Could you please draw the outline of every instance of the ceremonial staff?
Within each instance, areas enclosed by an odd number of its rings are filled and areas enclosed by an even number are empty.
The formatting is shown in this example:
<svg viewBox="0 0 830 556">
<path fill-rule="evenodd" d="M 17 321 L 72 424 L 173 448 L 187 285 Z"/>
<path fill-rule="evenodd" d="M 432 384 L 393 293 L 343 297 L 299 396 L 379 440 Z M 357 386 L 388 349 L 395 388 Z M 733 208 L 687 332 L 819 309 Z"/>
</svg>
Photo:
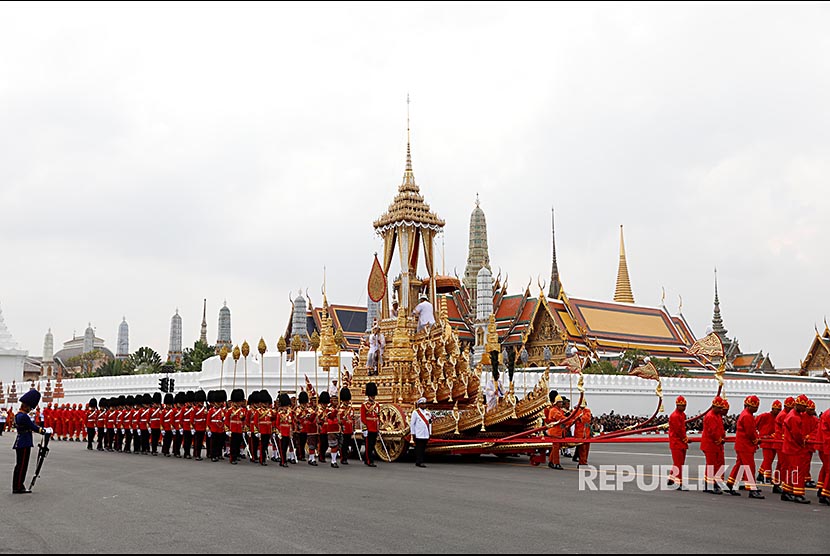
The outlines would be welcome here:
<svg viewBox="0 0 830 556">
<path fill-rule="evenodd" d="M 241 351 L 244 358 L 243 362 L 244 372 L 244 389 L 246 398 L 248 394 L 247 387 L 247 359 L 250 353 L 250 347 L 247 341 L 243 341 L 243 343 Z"/>
<path fill-rule="evenodd" d="M 261 365 L 261 389 L 264 390 L 264 370 L 265 354 L 267 350 L 267 346 L 263 338 L 261 338 L 258 345 L 258 350 L 261 357 L 260 361 Z"/>
<path fill-rule="evenodd" d="M 315 330 L 311 337 L 311 346 L 314 352 L 314 360 L 315 382 L 315 387 L 318 391 L 318 393 L 323 391 L 319 388 L 318 369 L 318 356 L 317 351 L 320 345 L 320 337 L 317 331 Z M 326 388 L 327 390 L 328 385 L 327 383 Z"/>
<path fill-rule="evenodd" d="M 291 343 L 292 353 L 295 365 L 295 391 L 296 395 L 299 395 L 299 358 L 298 358 L 300 350 L 304 347 L 304 343 L 300 337 L 299 334 L 295 334 L 292 339 Z"/>
<path fill-rule="evenodd" d="M 235 385 L 237 370 L 238 361 L 240 357 L 241 353 L 239 347 L 235 346 L 233 349 L 232 356 L 234 360 L 234 368 L 233 385 L 233 389 L 235 389 Z"/>
<path fill-rule="evenodd" d="M 223 388 L 223 378 L 224 364 L 228 354 L 228 350 L 226 346 L 222 346 L 219 353 L 220 358 L 221 362 L 220 375 L 220 380 L 219 389 L 222 390 Z"/>
<path fill-rule="evenodd" d="M 285 362 L 285 353 L 287 346 L 284 336 L 280 336 L 277 346 L 280 353 L 280 364 L 279 393 L 282 393 L 283 381 L 283 369 Z M 295 395 L 297 395 L 296 392 L 295 390 Z"/>
</svg>

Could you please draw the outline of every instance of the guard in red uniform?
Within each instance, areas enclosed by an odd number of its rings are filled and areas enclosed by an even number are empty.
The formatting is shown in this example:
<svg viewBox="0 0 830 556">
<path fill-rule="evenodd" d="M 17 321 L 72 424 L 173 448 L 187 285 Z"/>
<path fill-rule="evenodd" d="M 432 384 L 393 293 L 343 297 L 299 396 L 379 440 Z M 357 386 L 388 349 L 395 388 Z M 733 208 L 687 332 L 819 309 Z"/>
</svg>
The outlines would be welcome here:
<svg viewBox="0 0 830 556">
<path fill-rule="evenodd" d="M 123 453 L 131 453 L 132 449 L 133 434 L 132 425 L 133 416 L 135 409 L 135 399 L 131 394 L 125 397 L 125 405 L 126 405 L 122 421 L 123 421 L 123 428 L 122 432 L 124 439 Z"/>
<path fill-rule="evenodd" d="M 250 411 L 252 417 L 251 422 L 252 429 L 251 432 L 258 442 L 258 451 L 252 451 L 253 461 L 258 461 L 260 465 L 267 466 L 268 456 L 268 448 L 271 442 L 275 417 L 272 405 L 273 401 L 267 390 L 256 392 L 256 398 L 257 406 Z"/>
<path fill-rule="evenodd" d="M 93 450 L 93 443 L 95 436 L 98 411 L 98 401 L 93 397 L 89 402 L 89 409 L 86 416 L 87 438 L 87 450 Z"/>
<path fill-rule="evenodd" d="M 701 448 L 705 455 L 706 468 L 704 492 L 722 496 L 722 490 L 719 484 L 722 480 L 725 469 L 725 462 L 724 445 L 726 437 L 723 420 L 723 416 L 727 414 L 730 404 L 719 396 L 713 400 L 712 407 L 704 416 L 701 443 Z"/>
<path fill-rule="evenodd" d="M 184 404 L 181 410 L 181 434 L 183 453 L 183 459 L 191 459 L 191 450 L 193 442 L 193 417 L 195 410 L 194 406 L 195 398 L 195 393 L 192 391 L 187 391 L 184 397 Z"/>
<path fill-rule="evenodd" d="M 207 422 L 208 410 L 205 406 L 207 399 L 206 393 L 202 390 L 197 390 L 194 394 L 194 407 L 191 432 L 193 436 L 193 452 L 194 460 L 198 461 L 202 461 L 201 452 L 204 444 L 205 434 L 207 427 Z"/>
<path fill-rule="evenodd" d="M 211 462 L 218 462 L 222 457 L 222 453 L 225 443 L 225 438 L 229 431 L 226 432 L 225 422 L 226 418 L 226 408 L 224 407 L 227 394 L 224 390 L 213 391 L 213 406 L 208 415 L 208 435 L 210 443 Z"/>
<path fill-rule="evenodd" d="M 687 490 L 683 485 L 683 474 L 689 442 L 687 435 L 686 424 L 686 416 L 685 412 L 687 405 L 687 401 L 683 396 L 679 396 L 676 400 L 676 408 L 669 418 L 669 445 L 672 457 L 673 466 L 669 476 L 669 486 L 677 485 L 677 489 L 682 491 Z"/>
<path fill-rule="evenodd" d="M 783 410 L 776 416 L 775 423 L 775 439 L 783 442 L 783 424 L 789 413 L 794 408 L 795 402 L 795 398 L 789 397 L 785 399 Z M 776 450 L 777 460 L 776 468 L 772 477 L 773 493 L 779 494 L 783 494 L 783 473 L 782 448 L 783 444 L 779 444 Z"/>
<path fill-rule="evenodd" d="M 289 451 L 291 448 L 291 437 L 295 423 L 294 411 L 291 406 L 291 401 L 287 393 L 282 393 L 279 397 L 279 409 L 275 417 L 279 435 L 279 449 L 280 467 L 289 467 Z M 300 396 L 303 400 L 305 392 L 301 392 Z"/>
<path fill-rule="evenodd" d="M 821 487 L 818 493 L 820 505 L 821 504 L 830 506 L 830 408 L 821 415 L 818 438 L 821 447 L 819 451 L 821 459 L 823 463 L 820 475 L 820 483 Z"/>
<path fill-rule="evenodd" d="M 161 438 L 162 424 L 162 419 L 164 410 L 162 406 L 162 397 L 160 392 L 155 392 L 152 399 L 153 403 L 150 415 L 150 433 L 151 451 L 153 456 L 158 456 L 158 446 Z"/>
<path fill-rule="evenodd" d="M 339 468 L 337 461 L 339 453 L 339 443 L 341 430 L 339 416 L 339 398 L 336 396 L 330 398 L 329 403 L 323 405 L 326 429 L 327 433 L 328 447 L 331 452 L 331 468 Z M 321 402 L 323 399 L 323 393 L 328 395 L 328 391 L 321 393 Z"/>
<path fill-rule="evenodd" d="M 756 425 L 760 442 L 769 441 L 774 440 L 775 432 L 775 419 L 782 409 L 782 405 L 780 401 L 774 401 L 770 412 L 764 413 L 756 417 Z M 772 471 L 776 453 L 774 445 L 762 448 L 763 460 L 758 472 L 757 481 L 762 484 L 772 484 Z"/>
<path fill-rule="evenodd" d="M 764 499 L 755 483 L 755 453 L 760 442 L 754 415 L 758 410 L 760 403 L 759 397 L 753 395 L 746 398 L 744 402 L 744 409 L 738 419 L 736 426 L 735 451 L 737 456 L 737 460 L 727 481 L 728 492 L 733 496 L 741 494 L 735 490 L 735 486 L 742 478 L 751 499 Z"/>
<path fill-rule="evenodd" d="M 318 427 L 318 443 L 317 445 L 318 459 L 320 463 L 326 463 L 326 455 L 329 447 L 327 419 L 328 405 L 331 401 L 329 392 L 325 390 L 318 394 L 316 410 L 316 416 Z"/>
<path fill-rule="evenodd" d="M 104 451 L 104 439 L 105 435 L 109 400 L 106 398 L 101 398 L 99 404 L 99 411 L 96 417 L 96 423 L 98 439 L 97 444 L 97 451 Z M 62 419 L 59 415 L 58 422 L 62 421 Z M 58 411 L 62 413 L 62 410 Z"/>
<path fill-rule="evenodd" d="M 341 426 L 342 441 L 341 462 L 344 465 L 348 465 L 348 456 L 354 443 L 353 439 L 355 416 L 355 411 L 351 404 L 352 397 L 349 387 L 343 387 L 340 391 L 340 401 L 339 418 Z M 360 457 L 358 452 L 357 457 Z"/>
<path fill-rule="evenodd" d="M 230 437 L 230 450 L 229 463 L 236 465 L 240 457 L 243 438 L 245 431 L 245 409 L 243 406 L 245 399 L 244 391 L 241 389 L 234 389 L 231 394 L 231 408 L 226 412 L 225 421 L 225 429 Z"/>
<path fill-rule="evenodd" d="M 308 403 L 300 406 L 303 408 L 303 418 L 307 436 L 308 448 L 308 465 L 317 466 L 317 450 L 320 443 L 319 426 L 317 415 L 318 410 L 316 394 L 312 388 L 311 394 L 308 398 Z M 302 392 L 300 402 L 302 405 Z"/>
<path fill-rule="evenodd" d="M 805 485 L 806 472 L 804 465 L 807 453 L 804 420 L 803 416 L 805 412 L 809 401 L 806 396 L 800 395 L 795 402 L 795 409 L 789 412 L 783 424 L 784 441 L 782 446 L 783 458 L 782 466 L 783 476 L 783 492 L 780 500 L 795 502 L 801 504 L 807 504 L 811 502 L 805 498 Z"/>
<path fill-rule="evenodd" d="M 114 450 L 119 453 L 123 451 L 124 433 L 124 417 L 127 412 L 126 403 L 126 396 L 119 396 L 117 410 L 115 416 L 115 435 Z M 74 424 L 73 429 L 74 431 Z"/>
<path fill-rule="evenodd" d="M 565 428 L 563 422 L 567 419 L 563 409 L 564 405 L 562 397 L 557 395 L 551 400 L 553 404 L 547 411 L 545 417 L 545 423 L 552 426 L 546 430 L 548 436 L 554 439 L 563 439 L 565 436 Z M 561 470 L 563 469 L 560 462 L 561 443 L 553 442 L 550 450 L 548 466 L 552 469 Z M 553 392 L 549 393 L 552 397 Z"/>
<path fill-rule="evenodd" d="M 378 436 L 380 405 L 374 400 L 378 392 L 377 385 L 373 382 L 366 383 L 365 392 L 368 399 L 361 405 L 360 416 L 360 420 L 364 428 L 364 464 L 371 467 L 376 467 L 375 461 L 375 448 Z"/>
<path fill-rule="evenodd" d="M 251 464 L 255 464 L 259 462 L 259 439 L 256 435 L 255 425 L 256 419 L 256 414 L 261 405 L 259 392 L 254 390 L 248 395 L 247 404 L 244 411 L 245 435 L 251 456 L 249 460 Z"/>
<path fill-rule="evenodd" d="M 164 397 L 164 405 L 160 412 L 162 443 L 162 454 L 166 457 L 171 457 L 170 450 L 173 436 L 172 432 L 175 409 L 174 405 L 175 401 L 173 394 L 167 392 Z"/>
<path fill-rule="evenodd" d="M 186 393 L 182 391 L 174 394 L 174 406 L 172 426 L 172 455 L 176 458 L 181 458 L 181 450 L 184 432 L 183 425 L 183 416 L 185 408 L 186 398 Z"/>
</svg>

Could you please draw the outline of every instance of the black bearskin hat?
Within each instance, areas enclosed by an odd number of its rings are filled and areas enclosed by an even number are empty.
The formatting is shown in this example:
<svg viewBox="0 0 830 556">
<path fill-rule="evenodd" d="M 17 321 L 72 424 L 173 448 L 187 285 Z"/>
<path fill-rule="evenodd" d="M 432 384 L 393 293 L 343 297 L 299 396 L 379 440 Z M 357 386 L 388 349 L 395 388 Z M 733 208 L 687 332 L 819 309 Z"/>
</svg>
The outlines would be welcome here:
<svg viewBox="0 0 830 556">
<path fill-rule="evenodd" d="M 259 397 L 259 402 L 268 406 L 272 405 L 273 400 L 270 394 L 267 390 L 263 390 L 258 393 Z"/>
<path fill-rule="evenodd" d="M 179 392 L 175 394 L 174 399 L 174 403 L 178 405 L 186 403 L 186 393 L 184 392 Z"/>
<path fill-rule="evenodd" d="M 376 383 L 372 382 L 370 382 L 366 384 L 366 395 L 369 397 L 374 397 L 378 395 L 378 389 Z"/>
<path fill-rule="evenodd" d="M 347 401 L 351 401 L 352 397 L 351 393 L 349 388 L 345 387 L 343 387 L 340 391 L 340 400 L 345 402 Z"/>
<path fill-rule="evenodd" d="M 195 392 L 193 391 L 187 391 L 185 395 L 185 403 L 193 403 L 196 401 L 195 396 Z"/>
<path fill-rule="evenodd" d="M 98 407 L 98 403 L 96 399 L 95 398 L 91 398 L 89 402 L 89 407 L 92 408 L 96 408 Z"/>
<path fill-rule="evenodd" d="M 551 404 L 554 404 L 556 399 L 559 395 L 557 390 L 551 390 L 549 393 L 549 400 Z"/>
<path fill-rule="evenodd" d="M 309 401 L 309 397 L 307 392 L 303 390 L 299 394 L 298 398 L 298 402 L 301 404 L 307 404 Z"/>
<path fill-rule="evenodd" d="M 166 393 L 164 397 L 164 405 L 173 405 L 175 400 L 174 396 L 170 393 Z"/>
<path fill-rule="evenodd" d="M 245 401 L 245 397 L 244 392 L 242 389 L 233 389 L 231 393 L 230 401 L 233 402 L 240 402 Z"/>
<path fill-rule="evenodd" d="M 207 401 L 207 396 L 204 390 L 199 390 L 193 393 L 194 401 L 195 403 L 199 403 L 199 404 L 203 403 Z"/>
<path fill-rule="evenodd" d="M 160 392 L 155 392 L 152 397 L 152 403 L 155 404 L 160 405 L 162 402 L 162 396 Z"/>
<path fill-rule="evenodd" d="M 318 400 L 321 405 L 326 405 L 330 403 L 331 401 L 330 395 L 329 395 L 328 391 L 324 391 L 319 394 L 319 396 Z"/>
<path fill-rule="evenodd" d="M 279 403 L 280 407 L 289 407 L 291 404 L 290 398 L 288 394 L 287 393 L 283 393 L 279 395 Z"/>
</svg>

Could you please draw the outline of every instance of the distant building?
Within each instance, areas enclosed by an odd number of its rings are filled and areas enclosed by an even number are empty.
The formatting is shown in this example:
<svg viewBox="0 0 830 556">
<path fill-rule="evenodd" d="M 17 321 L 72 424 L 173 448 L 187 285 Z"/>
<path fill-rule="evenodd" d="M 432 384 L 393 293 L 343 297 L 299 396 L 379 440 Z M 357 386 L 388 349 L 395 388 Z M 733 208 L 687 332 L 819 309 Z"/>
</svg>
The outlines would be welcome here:
<svg viewBox="0 0 830 556">
<path fill-rule="evenodd" d="M 116 349 L 116 359 L 120 360 L 124 360 L 128 358 L 130 353 L 129 350 L 129 326 L 124 316 L 122 322 L 119 326 Z"/>
<path fill-rule="evenodd" d="M 178 363 L 180 364 L 182 360 L 182 320 L 177 308 L 176 312 L 171 319 L 170 336 L 169 342 L 168 359 L 169 362 Z"/>
<path fill-rule="evenodd" d="M 233 349 L 231 330 L 231 313 L 226 301 L 219 312 L 218 329 L 218 337 L 215 350 L 218 354 L 222 347 L 226 347 L 229 352 Z"/>
<path fill-rule="evenodd" d="M 115 359 L 114 355 L 105 345 L 105 341 L 97 337 L 90 323 L 83 337 L 78 337 L 73 334 L 73 338 L 63 343 L 63 348 L 54 355 L 54 364 L 61 369 L 64 377 L 70 377 L 83 372 L 83 368 L 78 360 L 80 356 L 94 351 L 98 352 L 98 357 L 89 363 L 89 367 L 93 369 L 108 361 Z"/>
</svg>

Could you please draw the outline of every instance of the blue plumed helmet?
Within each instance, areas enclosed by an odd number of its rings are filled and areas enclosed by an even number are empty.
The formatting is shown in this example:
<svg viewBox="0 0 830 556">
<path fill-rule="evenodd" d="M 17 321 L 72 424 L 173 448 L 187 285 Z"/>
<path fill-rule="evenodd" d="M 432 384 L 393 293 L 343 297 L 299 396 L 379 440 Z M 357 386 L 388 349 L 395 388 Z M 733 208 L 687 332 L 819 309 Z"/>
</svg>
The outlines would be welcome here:
<svg viewBox="0 0 830 556">
<path fill-rule="evenodd" d="M 41 398 L 41 394 L 35 389 L 31 389 L 19 398 L 20 403 L 24 404 L 31 408 L 35 408 L 39 403 Z"/>
</svg>

